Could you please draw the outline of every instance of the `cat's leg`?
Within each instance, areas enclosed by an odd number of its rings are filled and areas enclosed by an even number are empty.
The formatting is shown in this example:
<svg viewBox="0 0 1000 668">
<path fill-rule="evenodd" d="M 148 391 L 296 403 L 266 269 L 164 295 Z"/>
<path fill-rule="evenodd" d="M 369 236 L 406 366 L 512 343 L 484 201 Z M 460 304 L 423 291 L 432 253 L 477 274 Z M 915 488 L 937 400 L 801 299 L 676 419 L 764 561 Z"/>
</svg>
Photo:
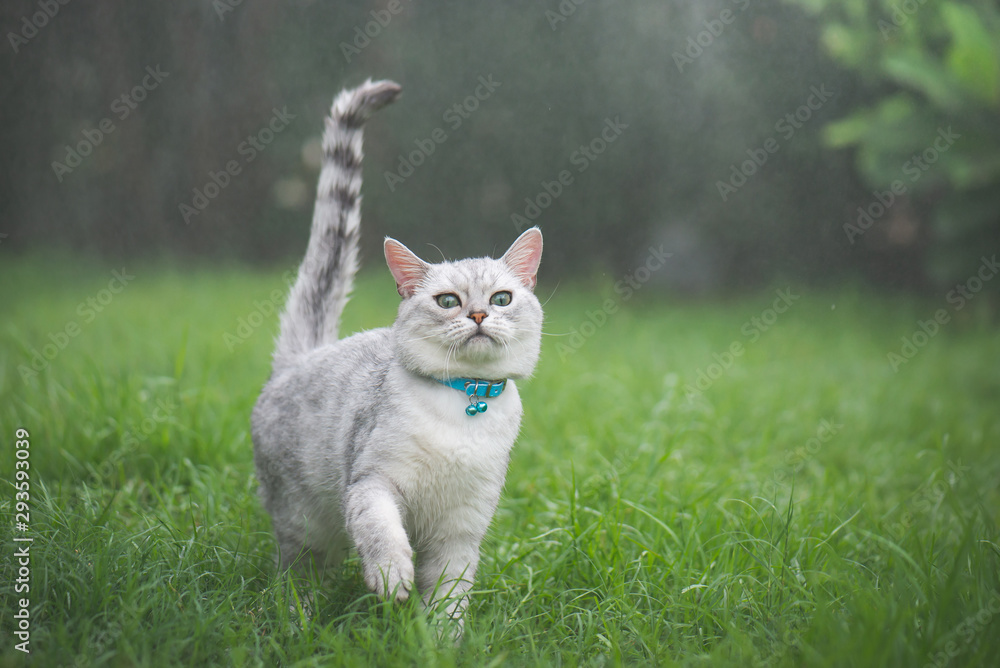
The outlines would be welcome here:
<svg viewBox="0 0 1000 668">
<path fill-rule="evenodd" d="M 297 587 L 302 608 L 307 618 L 311 617 L 316 609 L 317 593 L 313 586 L 322 584 L 330 569 L 339 566 L 347 554 L 349 547 L 347 537 L 343 531 L 336 528 L 341 525 L 339 520 L 324 526 L 327 530 L 326 534 L 315 531 L 309 535 L 306 522 L 294 523 L 290 518 L 278 516 L 275 522 L 275 533 L 278 541 L 277 564 L 283 570 L 290 570 Z M 290 612 L 295 615 L 299 612 L 295 603 L 289 605 Z M 319 528 L 314 521 L 313 525 Z"/>
<path fill-rule="evenodd" d="M 392 483 L 374 474 L 370 474 L 352 484 L 346 495 L 345 512 L 348 531 L 361 559 L 365 581 L 368 588 L 386 598 L 394 596 L 396 600 L 402 601 L 408 599 L 414 579 L 413 552 L 403 525 L 398 492 Z"/>
<path fill-rule="evenodd" d="M 469 533 L 456 532 L 430 543 L 419 551 L 417 561 L 417 581 L 425 606 L 434 608 L 438 602 L 445 600 L 443 612 L 458 623 L 458 636 L 464 624 L 463 616 L 468 603 L 467 593 L 472 586 L 479 559 L 479 545 L 484 533 L 477 531 Z"/>
<path fill-rule="evenodd" d="M 274 515 L 273 524 L 278 543 L 279 561 L 281 569 L 293 568 L 304 576 L 314 575 L 321 576 L 329 567 L 338 565 L 343 558 L 345 547 L 339 520 L 315 513 L 315 517 L 307 518 L 303 512 L 297 515 L 288 512 Z"/>
<path fill-rule="evenodd" d="M 294 568 L 297 572 L 307 574 L 309 570 L 317 561 L 316 556 L 294 532 L 283 531 L 276 528 L 275 532 L 278 543 L 278 559 L 281 570 L 286 570 Z"/>
</svg>

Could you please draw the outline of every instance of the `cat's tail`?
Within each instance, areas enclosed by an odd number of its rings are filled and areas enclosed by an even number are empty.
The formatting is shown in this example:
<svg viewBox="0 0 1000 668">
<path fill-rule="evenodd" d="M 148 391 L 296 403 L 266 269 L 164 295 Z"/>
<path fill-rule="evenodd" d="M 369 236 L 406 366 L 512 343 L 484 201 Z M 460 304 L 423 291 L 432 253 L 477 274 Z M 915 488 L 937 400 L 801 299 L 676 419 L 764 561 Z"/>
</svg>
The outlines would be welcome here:
<svg viewBox="0 0 1000 668">
<path fill-rule="evenodd" d="M 274 356 L 275 371 L 299 355 L 320 346 L 337 340 L 339 320 L 351 290 L 356 269 L 360 224 L 362 144 L 363 126 L 373 112 L 397 99 L 401 89 L 394 81 L 367 81 L 359 87 L 341 92 L 335 97 L 322 140 L 323 157 L 309 242 L 297 279 L 291 290 L 283 313 Z"/>
</svg>

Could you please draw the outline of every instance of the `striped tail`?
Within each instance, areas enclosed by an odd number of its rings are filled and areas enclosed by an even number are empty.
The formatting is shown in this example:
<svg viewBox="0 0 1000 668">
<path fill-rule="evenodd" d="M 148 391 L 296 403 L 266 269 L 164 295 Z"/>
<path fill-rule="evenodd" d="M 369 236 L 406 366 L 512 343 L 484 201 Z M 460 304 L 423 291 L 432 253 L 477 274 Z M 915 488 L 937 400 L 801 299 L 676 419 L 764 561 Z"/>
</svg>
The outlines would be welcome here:
<svg viewBox="0 0 1000 668">
<path fill-rule="evenodd" d="M 288 365 L 298 356 L 315 348 L 337 340 L 339 320 L 351 290 L 358 263 L 357 257 L 360 226 L 362 144 L 363 126 L 373 112 L 397 99 L 401 89 L 394 81 L 367 81 L 357 88 L 340 92 L 334 100 L 323 138 L 323 160 L 309 242 L 297 279 L 291 290 L 283 313 L 274 356 L 274 370 Z"/>
</svg>

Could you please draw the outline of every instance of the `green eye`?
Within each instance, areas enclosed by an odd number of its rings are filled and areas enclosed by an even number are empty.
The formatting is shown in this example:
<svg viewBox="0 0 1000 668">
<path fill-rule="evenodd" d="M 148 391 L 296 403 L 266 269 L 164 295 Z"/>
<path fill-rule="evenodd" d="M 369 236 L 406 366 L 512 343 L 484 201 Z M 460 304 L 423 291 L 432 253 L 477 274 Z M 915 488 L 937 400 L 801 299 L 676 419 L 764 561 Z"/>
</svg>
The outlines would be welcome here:
<svg viewBox="0 0 1000 668">
<path fill-rule="evenodd" d="M 448 293 L 446 294 L 439 295 L 435 298 L 437 303 L 437 304 L 443 308 L 448 309 L 460 306 L 461 303 L 459 299 L 455 294 Z"/>
<path fill-rule="evenodd" d="M 510 304 L 512 297 L 511 293 L 507 291 L 502 291 L 494 294 L 490 299 L 490 303 L 497 306 L 506 306 Z"/>
</svg>

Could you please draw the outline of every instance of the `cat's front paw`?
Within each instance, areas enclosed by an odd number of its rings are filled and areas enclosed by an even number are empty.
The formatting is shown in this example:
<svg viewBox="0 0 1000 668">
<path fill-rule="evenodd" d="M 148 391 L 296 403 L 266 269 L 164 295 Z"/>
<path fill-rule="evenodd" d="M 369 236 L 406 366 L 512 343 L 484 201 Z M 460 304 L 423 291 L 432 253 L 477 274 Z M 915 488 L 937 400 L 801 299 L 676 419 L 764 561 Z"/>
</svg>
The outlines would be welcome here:
<svg viewBox="0 0 1000 668">
<path fill-rule="evenodd" d="M 393 557 L 376 563 L 364 564 L 364 575 L 366 584 L 369 589 L 386 599 L 392 598 L 401 602 L 407 600 L 413 587 L 414 577 L 414 569 L 412 561 L 412 552 L 406 554 L 402 552 Z"/>
</svg>

